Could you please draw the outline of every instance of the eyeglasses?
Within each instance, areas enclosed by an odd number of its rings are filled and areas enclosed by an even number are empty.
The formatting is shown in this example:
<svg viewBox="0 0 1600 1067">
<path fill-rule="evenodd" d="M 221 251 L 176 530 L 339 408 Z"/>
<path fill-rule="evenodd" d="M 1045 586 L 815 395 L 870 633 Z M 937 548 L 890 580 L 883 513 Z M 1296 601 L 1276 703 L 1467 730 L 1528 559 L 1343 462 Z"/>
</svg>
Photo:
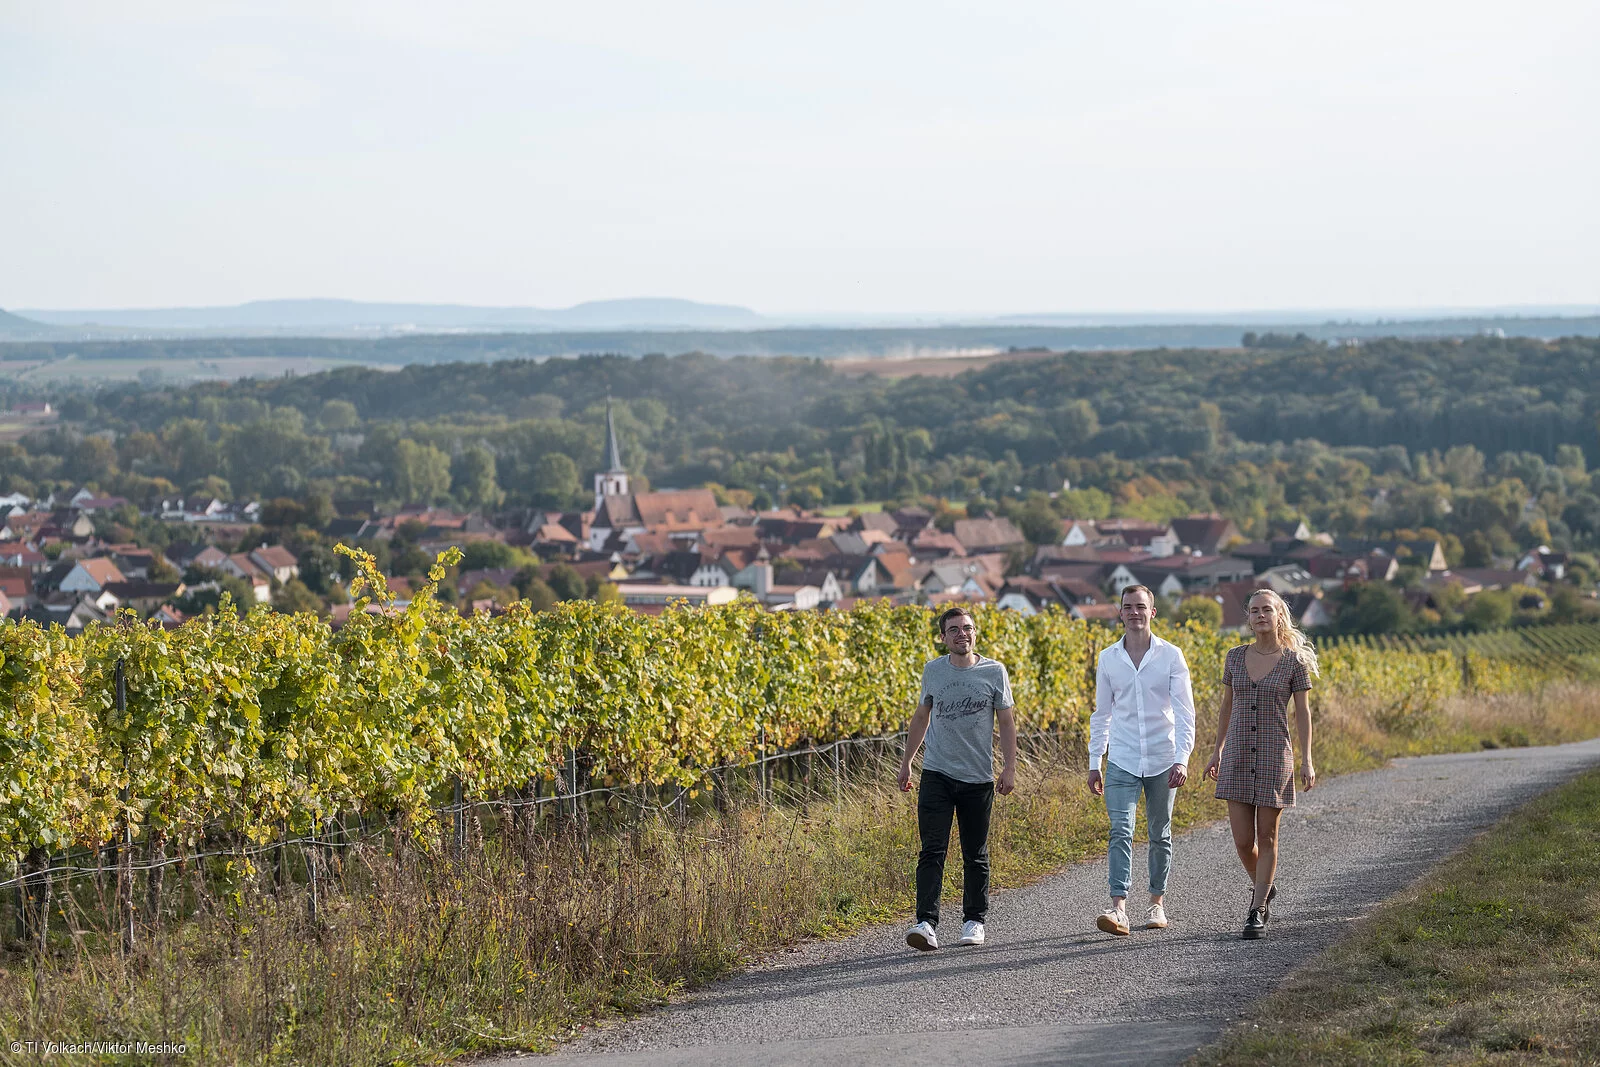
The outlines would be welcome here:
<svg viewBox="0 0 1600 1067">
<path fill-rule="evenodd" d="M 947 636 L 956 634 L 965 635 L 970 635 L 975 634 L 975 627 L 970 625 L 953 628 L 950 628 L 945 631 Z"/>
</svg>

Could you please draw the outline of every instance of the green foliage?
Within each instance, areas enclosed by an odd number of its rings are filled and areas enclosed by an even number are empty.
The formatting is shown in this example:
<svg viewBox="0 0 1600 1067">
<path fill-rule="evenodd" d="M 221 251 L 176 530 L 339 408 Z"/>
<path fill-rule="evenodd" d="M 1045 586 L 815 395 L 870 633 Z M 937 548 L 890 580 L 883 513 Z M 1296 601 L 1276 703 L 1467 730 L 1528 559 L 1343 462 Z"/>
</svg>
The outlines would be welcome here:
<svg viewBox="0 0 1600 1067">
<path fill-rule="evenodd" d="M 408 438 L 400 440 L 395 446 L 389 484 L 395 495 L 404 503 L 434 503 L 448 494 L 451 486 L 449 457 L 444 451 L 430 444 L 420 444 Z"/>
<path fill-rule="evenodd" d="M 1503 591 L 1485 591 L 1479 593 L 1470 599 L 1463 613 L 1464 620 L 1476 630 L 1493 630 L 1502 628 L 1510 622 L 1515 606 L 1514 598 L 1511 593 Z"/>
<path fill-rule="evenodd" d="M 1349 633 L 1390 633 L 1410 627 L 1416 621 L 1400 590 L 1383 581 L 1358 583 L 1342 594 L 1335 618 L 1335 626 L 1339 631 Z"/>
<path fill-rule="evenodd" d="M 1223 607 L 1210 597 L 1197 595 L 1184 598 L 1178 606 L 1173 620 L 1181 625 L 1192 620 L 1203 626 L 1219 628 L 1223 621 Z"/>
<path fill-rule="evenodd" d="M 452 490 L 458 502 L 469 510 L 492 511 L 504 501 L 505 494 L 497 482 L 495 455 L 490 449 L 480 444 L 475 444 L 466 448 L 452 463 Z"/>
<path fill-rule="evenodd" d="M 356 609 L 338 632 L 311 614 L 283 614 L 261 605 L 242 615 L 226 597 L 216 611 L 170 631 L 135 625 L 93 625 L 76 641 L 26 623 L 0 629 L 0 818 L 0 852 L 101 842 L 123 813 L 139 831 L 186 843 L 217 827 L 263 840 L 285 823 L 301 830 L 337 811 L 359 811 L 423 826 L 456 777 L 479 797 L 553 775 L 569 750 L 583 751 L 597 776 L 618 782 L 699 783 L 705 768 L 751 757 L 764 727 L 770 746 L 883 734 L 899 729 L 913 706 L 922 664 L 937 654 L 929 609 L 864 603 L 845 613 L 768 613 L 748 601 L 715 608 L 676 608 L 651 619 L 616 604 L 610 585 L 538 612 L 523 600 L 500 615 L 464 618 L 437 597 L 439 583 L 461 559 L 455 549 L 440 556 L 402 610 L 369 552 L 339 546 L 352 571 Z M 1091 708 L 1095 656 L 1115 635 L 1054 610 L 1031 617 L 986 607 L 977 609 L 981 648 L 1008 665 L 1024 727 L 1082 726 Z M 1322 685 L 1393 697 L 1385 719 L 1397 728 L 1424 719 L 1464 684 L 1494 692 L 1527 686 L 1558 673 L 1559 664 L 1512 663 L 1472 651 L 1465 669 L 1457 652 L 1345 645 L 1326 649 Z M 1192 664 L 1198 706 L 1215 707 L 1221 659 L 1234 640 L 1192 619 L 1162 632 L 1182 647 Z M 127 662 L 127 711 L 115 710 L 114 666 Z M 1576 626 L 1555 641 L 1594 641 L 1600 628 Z M 114 798 L 124 783 L 131 790 L 125 807 Z"/>
<path fill-rule="evenodd" d="M 461 548 L 460 566 L 462 570 L 471 570 L 516 567 L 527 561 L 527 554 L 520 550 L 501 541 L 483 540 L 469 542 Z"/>
<path fill-rule="evenodd" d="M 321 613 L 325 607 L 321 599 L 312 592 L 304 582 L 297 578 L 289 581 L 274 595 L 272 605 L 275 610 L 290 614 L 301 612 Z"/>
<path fill-rule="evenodd" d="M 589 594 L 584 580 L 573 568 L 565 564 L 558 564 L 551 569 L 545 580 L 549 587 L 560 601 L 573 601 L 582 599 Z"/>
<path fill-rule="evenodd" d="M 571 458 L 559 452 L 550 452 L 540 457 L 533 466 L 532 495 L 534 503 L 549 507 L 567 507 L 579 491 L 579 481 L 578 468 Z"/>
</svg>

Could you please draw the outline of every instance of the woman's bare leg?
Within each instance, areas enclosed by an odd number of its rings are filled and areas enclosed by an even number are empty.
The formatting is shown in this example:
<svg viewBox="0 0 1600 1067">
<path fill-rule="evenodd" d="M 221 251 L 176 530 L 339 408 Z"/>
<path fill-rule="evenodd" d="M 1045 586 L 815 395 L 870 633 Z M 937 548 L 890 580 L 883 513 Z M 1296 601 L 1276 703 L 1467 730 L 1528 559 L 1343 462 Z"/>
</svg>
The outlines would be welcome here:
<svg viewBox="0 0 1600 1067">
<path fill-rule="evenodd" d="M 1230 826 L 1236 851 L 1247 873 L 1253 882 L 1256 877 L 1258 853 L 1256 837 L 1257 818 L 1256 814 L 1258 810 L 1255 806 L 1235 801 L 1229 801 L 1228 806 Z"/>
<path fill-rule="evenodd" d="M 1263 905 L 1275 877 L 1278 855 L 1278 828 L 1283 809 L 1261 806 L 1254 809 L 1255 819 L 1254 833 L 1258 854 L 1254 870 L 1255 889 L 1252 904 L 1252 909 Z"/>
</svg>

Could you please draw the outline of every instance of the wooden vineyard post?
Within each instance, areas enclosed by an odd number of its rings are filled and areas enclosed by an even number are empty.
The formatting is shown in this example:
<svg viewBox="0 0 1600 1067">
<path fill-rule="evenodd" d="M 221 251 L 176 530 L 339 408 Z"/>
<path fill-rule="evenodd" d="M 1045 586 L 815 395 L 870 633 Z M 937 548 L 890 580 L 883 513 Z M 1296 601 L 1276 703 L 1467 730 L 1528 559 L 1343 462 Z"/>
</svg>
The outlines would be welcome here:
<svg viewBox="0 0 1600 1067">
<path fill-rule="evenodd" d="M 133 848 L 128 785 L 124 784 L 119 791 L 122 810 L 122 839 L 118 857 L 118 913 L 123 951 L 127 953 L 133 950 L 135 943 L 135 916 L 133 896 L 133 873 L 132 864 Z M 125 659 L 118 657 L 114 670 L 115 702 L 118 718 L 125 730 L 128 725 L 126 714 L 126 682 Z M 124 748 L 123 765 L 125 783 L 128 771 L 126 751 Z"/>
<path fill-rule="evenodd" d="M 308 879 L 308 891 L 307 906 L 309 919 L 313 925 L 318 924 L 320 917 L 319 855 L 317 842 L 320 818 L 313 820 L 309 841 L 302 849 L 306 864 Z"/>
<path fill-rule="evenodd" d="M 767 738 L 766 727 L 764 723 L 759 728 L 758 764 L 758 784 L 760 804 L 764 807 L 768 801 L 769 777 L 769 769 L 766 761 L 767 749 Z"/>
<path fill-rule="evenodd" d="M 835 789 L 835 810 L 836 816 L 840 813 L 842 805 L 842 797 L 843 787 L 842 782 L 841 741 L 836 737 L 832 747 L 832 765 Z"/>
<path fill-rule="evenodd" d="M 463 794 L 463 785 L 460 775 L 455 775 L 453 782 L 453 849 L 455 858 L 460 861 L 464 855 L 466 830 Z"/>
</svg>

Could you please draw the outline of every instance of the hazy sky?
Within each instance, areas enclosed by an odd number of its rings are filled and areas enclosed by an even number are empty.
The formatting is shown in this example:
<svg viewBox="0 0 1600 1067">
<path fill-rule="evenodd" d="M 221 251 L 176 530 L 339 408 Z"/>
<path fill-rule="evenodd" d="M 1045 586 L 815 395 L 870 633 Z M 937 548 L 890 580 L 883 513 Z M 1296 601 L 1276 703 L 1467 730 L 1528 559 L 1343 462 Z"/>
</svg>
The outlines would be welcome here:
<svg viewBox="0 0 1600 1067">
<path fill-rule="evenodd" d="M 303 296 L 551 306 L 619 296 L 676 296 L 784 312 L 815 310 L 950 313 L 1600 303 L 1600 4 L 1573 2 L 1169 2 L 666 2 L 190 3 L 0 0 L 0 308 L 158 306 Z"/>
</svg>

